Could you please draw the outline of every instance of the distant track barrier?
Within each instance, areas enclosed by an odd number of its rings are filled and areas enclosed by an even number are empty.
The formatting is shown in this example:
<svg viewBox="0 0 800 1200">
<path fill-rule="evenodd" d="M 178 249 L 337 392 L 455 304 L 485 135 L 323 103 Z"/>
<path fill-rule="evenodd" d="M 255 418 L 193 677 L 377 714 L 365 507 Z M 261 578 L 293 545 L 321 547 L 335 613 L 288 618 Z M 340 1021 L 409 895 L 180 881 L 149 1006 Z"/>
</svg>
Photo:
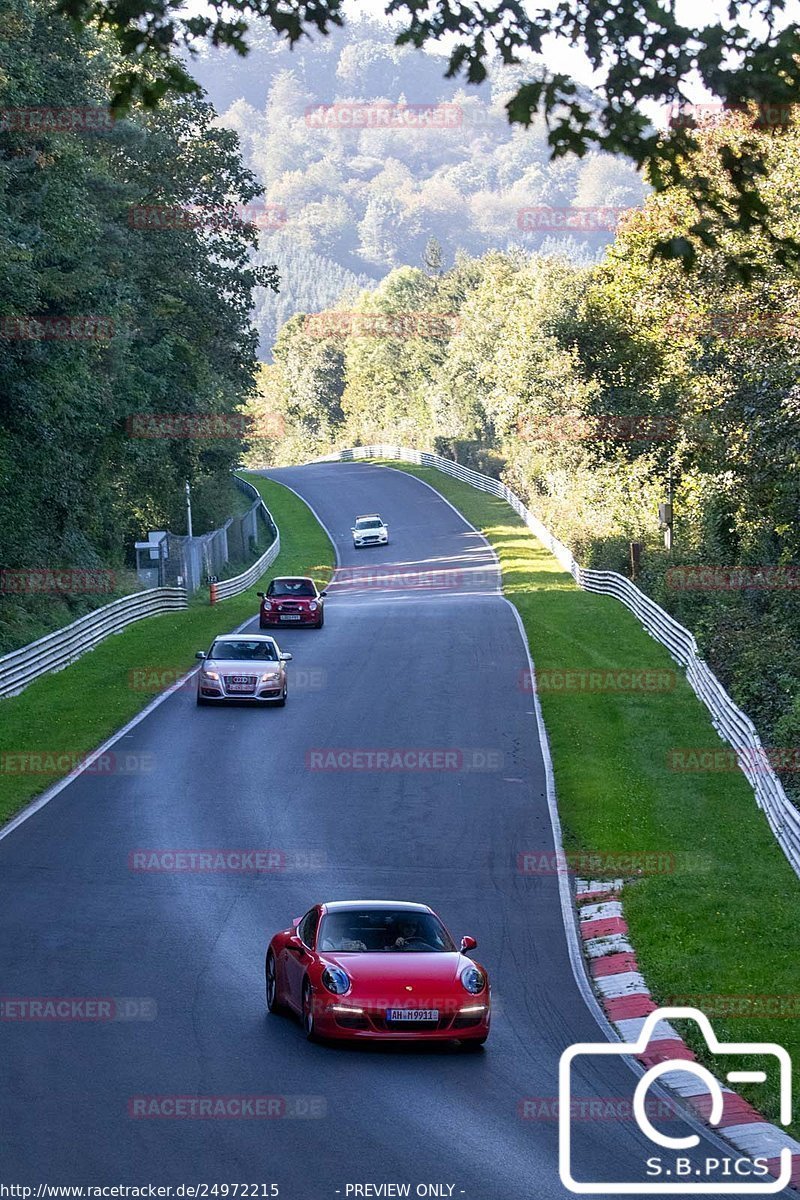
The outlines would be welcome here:
<svg viewBox="0 0 800 1200">
<path fill-rule="evenodd" d="M 435 454 L 392 445 L 372 445 L 347 449 L 319 458 L 314 462 L 351 461 L 366 459 L 393 459 L 435 469 L 506 501 L 581 588 L 590 592 L 612 596 L 630 609 L 652 637 L 664 645 L 674 660 L 684 667 L 689 684 L 710 713 L 714 727 L 720 736 L 733 747 L 741 770 L 746 776 L 780 846 L 796 873 L 800 876 L 800 813 L 787 796 L 769 761 L 770 756 L 762 744 L 751 719 L 738 708 L 699 653 L 695 637 L 626 577 L 612 571 L 587 569 L 580 566 L 569 549 L 559 541 L 504 483 Z"/>
<path fill-rule="evenodd" d="M 107 637 L 146 617 L 187 608 L 188 604 L 186 589 L 177 587 L 165 587 L 151 589 L 125 596 L 93 611 L 70 624 L 0 658 L 0 698 L 18 694 L 40 676 L 63 669 L 91 650 Z"/>
</svg>

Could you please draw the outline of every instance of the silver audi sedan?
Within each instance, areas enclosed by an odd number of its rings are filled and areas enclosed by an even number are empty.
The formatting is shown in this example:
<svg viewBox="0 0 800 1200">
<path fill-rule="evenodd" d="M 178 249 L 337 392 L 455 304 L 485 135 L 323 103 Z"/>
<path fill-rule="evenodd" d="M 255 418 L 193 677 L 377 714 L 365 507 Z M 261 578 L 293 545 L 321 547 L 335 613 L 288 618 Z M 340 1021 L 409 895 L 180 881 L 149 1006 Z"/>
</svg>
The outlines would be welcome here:
<svg viewBox="0 0 800 1200">
<path fill-rule="evenodd" d="M 245 701 L 284 706 L 287 699 L 287 676 L 286 663 L 292 659 L 291 653 L 281 652 L 274 638 L 263 634 L 229 634 L 215 639 L 208 653 L 197 651 L 196 658 L 202 661 L 197 683 L 197 705 L 203 705 L 229 700 Z"/>
</svg>

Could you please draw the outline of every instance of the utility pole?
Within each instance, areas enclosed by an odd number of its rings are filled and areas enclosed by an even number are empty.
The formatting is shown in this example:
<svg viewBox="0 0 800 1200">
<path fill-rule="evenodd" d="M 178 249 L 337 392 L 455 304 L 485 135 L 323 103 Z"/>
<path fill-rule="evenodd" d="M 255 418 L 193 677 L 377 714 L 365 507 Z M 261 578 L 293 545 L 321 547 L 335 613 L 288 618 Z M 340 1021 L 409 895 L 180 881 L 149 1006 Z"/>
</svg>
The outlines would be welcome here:
<svg viewBox="0 0 800 1200">
<path fill-rule="evenodd" d="M 664 533 L 664 542 L 666 550 L 671 552 L 673 545 L 673 467 L 671 461 L 668 470 L 667 493 L 667 501 L 659 505 L 659 527 Z"/>
<path fill-rule="evenodd" d="M 193 535 L 192 519 L 191 498 L 191 491 L 188 479 L 185 483 L 186 506 L 187 518 L 187 532 L 190 539 Z"/>
</svg>

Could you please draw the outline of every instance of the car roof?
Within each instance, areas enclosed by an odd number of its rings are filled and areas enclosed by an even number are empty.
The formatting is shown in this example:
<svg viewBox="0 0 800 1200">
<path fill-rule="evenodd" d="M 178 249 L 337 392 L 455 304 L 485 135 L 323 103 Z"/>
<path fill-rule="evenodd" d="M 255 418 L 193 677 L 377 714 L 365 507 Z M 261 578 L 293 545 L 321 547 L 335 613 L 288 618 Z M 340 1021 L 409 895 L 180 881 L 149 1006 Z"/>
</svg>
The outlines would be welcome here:
<svg viewBox="0 0 800 1200">
<path fill-rule="evenodd" d="M 285 576 L 274 576 L 269 582 L 273 582 L 289 580 L 302 580 L 307 582 L 314 583 L 313 578 L 299 575 L 289 575 Z"/>
<path fill-rule="evenodd" d="M 326 912 L 370 908 L 378 910 L 387 909 L 403 910 L 423 912 L 433 912 L 428 905 L 405 901 L 381 900 L 346 900 L 341 901 L 326 902 L 321 906 Z"/>
<path fill-rule="evenodd" d="M 356 516 L 355 520 L 370 519 L 382 519 L 379 513 L 369 513 L 367 514 L 360 514 Z"/>
</svg>

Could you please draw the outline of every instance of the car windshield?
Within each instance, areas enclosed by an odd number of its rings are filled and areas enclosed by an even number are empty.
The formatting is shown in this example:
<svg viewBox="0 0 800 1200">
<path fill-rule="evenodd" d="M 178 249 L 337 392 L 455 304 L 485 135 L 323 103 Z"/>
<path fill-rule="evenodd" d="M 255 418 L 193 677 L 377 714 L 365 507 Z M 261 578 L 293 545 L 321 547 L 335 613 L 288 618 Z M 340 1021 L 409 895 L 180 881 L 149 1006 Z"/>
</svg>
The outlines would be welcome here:
<svg viewBox="0 0 800 1200">
<path fill-rule="evenodd" d="M 358 519 L 355 526 L 360 529 L 365 529 L 380 528 L 382 524 L 381 520 L 376 518 L 371 519 Z"/>
<path fill-rule="evenodd" d="M 274 580 L 270 583 L 267 594 L 272 596 L 315 597 L 315 586 L 309 579 L 283 579 L 281 580 Z"/>
<path fill-rule="evenodd" d="M 245 661 L 277 661 L 278 655 L 275 643 L 251 639 L 232 640 L 217 640 L 213 645 L 207 659 Z"/>
<path fill-rule="evenodd" d="M 320 952 L 451 952 L 456 950 L 452 940 L 440 920 L 431 913 L 413 910 L 369 909 L 328 912 L 321 921 L 317 945 Z"/>
</svg>

